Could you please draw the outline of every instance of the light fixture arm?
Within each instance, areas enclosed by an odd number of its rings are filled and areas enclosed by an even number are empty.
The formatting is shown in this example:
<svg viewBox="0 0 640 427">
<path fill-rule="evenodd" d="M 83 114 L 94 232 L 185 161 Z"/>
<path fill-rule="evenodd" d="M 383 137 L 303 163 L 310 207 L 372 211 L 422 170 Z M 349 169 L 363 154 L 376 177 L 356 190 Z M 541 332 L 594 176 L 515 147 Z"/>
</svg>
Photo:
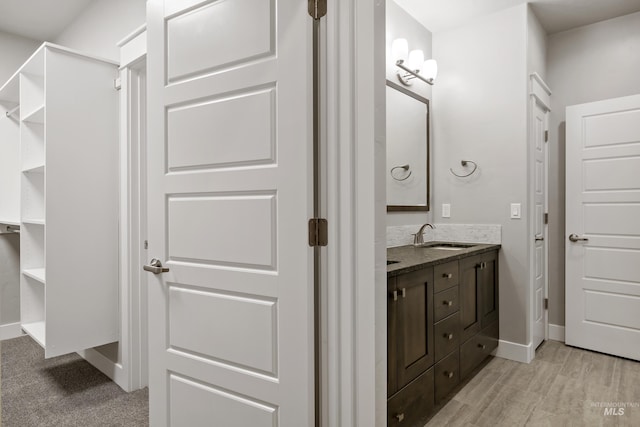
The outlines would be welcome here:
<svg viewBox="0 0 640 427">
<path fill-rule="evenodd" d="M 421 80 L 430 85 L 434 85 L 434 80 L 433 78 L 429 79 L 424 78 L 423 76 L 419 75 L 419 71 L 417 72 L 413 70 L 412 70 L 404 65 L 404 59 L 400 59 L 396 61 L 396 66 L 400 68 L 406 72 L 413 77 L 404 76 L 404 78 L 408 80 L 413 78 L 417 78 Z"/>
</svg>

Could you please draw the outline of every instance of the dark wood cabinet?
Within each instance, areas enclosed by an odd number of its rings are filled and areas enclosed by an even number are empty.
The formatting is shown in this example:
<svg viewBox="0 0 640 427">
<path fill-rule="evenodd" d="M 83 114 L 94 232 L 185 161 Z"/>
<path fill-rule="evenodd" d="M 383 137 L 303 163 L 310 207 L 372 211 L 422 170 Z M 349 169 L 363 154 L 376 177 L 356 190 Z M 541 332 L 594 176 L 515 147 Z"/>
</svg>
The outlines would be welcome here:
<svg viewBox="0 0 640 427">
<path fill-rule="evenodd" d="M 389 336 L 388 355 L 388 383 L 389 387 L 388 394 L 400 389 L 431 367 L 434 361 L 433 320 L 433 268 L 427 268 L 396 277 L 393 285 L 389 290 L 388 315 Z"/>
<path fill-rule="evenodd" d="M 499 304 L 498 267 L 498 255 L 496 251 L 486 253 L 460 260 L 460 301 L 461 335 L 462 342 L 460 354 L 461 375 L 466 376 L 487 356 L 497 347 L 499 333 L 498 326 Z"/>
<path fill-rule="evenodd" d="M 498 260 L 497 251 L 491 251 L 388 278 L 387 284 L 388 296 L 387 314 L 388 338 L 388 379 L 387 383 L 388 407 L 388 426 L 419 426 L 431 415 L 436 404 L 447 398 L 460 382 L 467 376 L 497 347 L 499 334 L 498 325 Z"/>
</svg>

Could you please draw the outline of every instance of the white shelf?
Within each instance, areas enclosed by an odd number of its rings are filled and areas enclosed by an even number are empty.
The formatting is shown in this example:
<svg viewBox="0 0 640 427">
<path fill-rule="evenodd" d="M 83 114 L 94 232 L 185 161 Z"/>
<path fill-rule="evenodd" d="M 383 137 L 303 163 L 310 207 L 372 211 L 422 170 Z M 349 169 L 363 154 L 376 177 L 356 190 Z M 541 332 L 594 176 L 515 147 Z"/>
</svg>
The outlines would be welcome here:
<svg viewBox="0 0 640 427">
<path fill-rule="evenodd" d="M 43 284 L 45 284 L 45 279 L 46 275 L 45 272 L 45 268 L 36 268 L 34 269 L 28 269 L 23 271 L 24 275 L 42 283 Z"/>
<path fill-rule="evenodd" d="M 0 224 L 15 226 L 19 226 L 21 225 L 20 221 L 5 219 L 0 218 Z"/>
<path fill-rule="evenodd" d="M 45 333 L 45 321 L 39 321 L 37 322 L 22 324 L 23 331 L 36 341 L 40 346 L 45 347 L 46 346 Z"/>
<path fill-rule="evenodd" d="M 29 219 L 23 219 L 22 222 L 23 224 L 32 225 L 45 225 L 45 220 L 43 219 L 37 219 L 31 218 Z"/>
<path fill-rule="evenodd" d="M 44 119 L 45 105 L 43 104 L 39 106 L 36 109 L 25 115 L 22 119 L 23 122 L 36 123 L 40 123 L 40 124 L 44 123 Z"/>
</svg>

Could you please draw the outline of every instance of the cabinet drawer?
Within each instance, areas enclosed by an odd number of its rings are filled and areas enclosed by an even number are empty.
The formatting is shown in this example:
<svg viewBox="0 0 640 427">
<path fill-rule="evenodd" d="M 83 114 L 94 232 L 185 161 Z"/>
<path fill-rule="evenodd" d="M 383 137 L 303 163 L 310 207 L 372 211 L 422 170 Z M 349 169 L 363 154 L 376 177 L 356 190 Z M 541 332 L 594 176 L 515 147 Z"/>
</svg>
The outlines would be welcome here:
<svg viewBox="0 0 640 427">
<path fill-rule="evenodd" d="M 458 290 L 458 286 L 452 288 L 438 293 L 434 295 L 434 321 L 436 322 L 458 311 L 459 305 Z"/>
<path fill-rule="evenodd" d="M 434 343 L 435 341 L 435 359 L 438 361 L 458 347 L 460 343 L 460 319 L 459 312 L 456 313 L 446 318 L 435 324 Z"/>
<path fill-rule="evenodd" d="M 436 364 L 434 373 L 435 379 L 435 399 L 436 403 L 439 402 L 448 395 L 451 391 L 460 381 L 459 360 L 459 351 L 457 350 Z"/>
<path fill-rule="evenodd" d="M 458 261 L 455 261 L 444 264 L 435 266 L 434 269 L 434 292 L 439 292 L 446 289 L 458 285 L 459 281 L 459 274 Z"/>
<path fill-rule="evenodd" d="M 434 408 L 434 368 L 432 367 L 402 389 L 388 400 L 387 417 L 387 426 L 407 426 L 422 425 Z"/>
<path fill-rule="evenodd" d="M 482 348 L 483 343 L 481 334 L 477 334 L 461 345 L 460 350 L 460 373 L 463 378 L 467 376 L 475 367 L 479 365 L 486 356 L 486 355 Z"/>
<path fill-rule="evenodd" d="M 499 326 L 497 321 L 486 328 L 463 344 L 460 348 L 460 369 L 462 377 L 466 376 L 486 358 L 498 346 Z"/>
</svg>

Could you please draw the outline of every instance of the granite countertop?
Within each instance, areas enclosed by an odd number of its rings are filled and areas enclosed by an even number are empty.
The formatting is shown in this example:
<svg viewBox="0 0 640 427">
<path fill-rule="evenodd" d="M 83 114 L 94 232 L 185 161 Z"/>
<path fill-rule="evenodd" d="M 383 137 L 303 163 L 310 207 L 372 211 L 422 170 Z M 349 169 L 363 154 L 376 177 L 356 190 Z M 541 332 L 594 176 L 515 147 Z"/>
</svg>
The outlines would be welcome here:
<svg viewBox="0 0 640 427">
<path fill-rule="evenodd" d="M 387 261 L 399 261 L 396 263 L 387 265 L 387 277 L 391 277 L 428 267 L 456 260 L 470 256 L 496 250 L 501 248 L 501 244 L 473 244 L 473 246 L 457 250 L 448 250 L 436 249 L 428 247 L 415 247 L 411 245 L 397 247 L 387 248 Z M 456 243 L 454 242 L 440 242 L 443 243 Z M 434 242 L 426 242 L 429 244 Z"/>
</svg>

